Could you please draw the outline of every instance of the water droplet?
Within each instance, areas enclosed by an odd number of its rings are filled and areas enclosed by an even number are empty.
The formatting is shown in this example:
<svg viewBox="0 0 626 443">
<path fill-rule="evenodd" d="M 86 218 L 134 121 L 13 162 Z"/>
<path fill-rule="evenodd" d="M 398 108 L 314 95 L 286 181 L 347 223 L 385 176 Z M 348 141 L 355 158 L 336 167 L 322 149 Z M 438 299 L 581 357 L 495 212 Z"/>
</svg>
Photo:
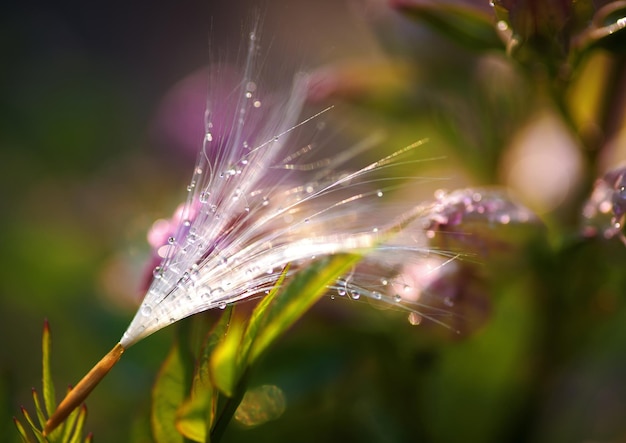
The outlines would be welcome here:
<svg viewBox="0 0 626 443">
<path fill-rule="evenodd" d="M 264 206 L 268 206 L 269 204 L 269 199 L 267 197 L 263 197 L 262 205 Z"/>
<path fill-rule="evenodd" d="M 260 108 L 262 104 L 260 100 L 255 100 L 253 104 L 254 107 L 256 108 Z"/>
<path fill-rule="evenodd" d="M 353 300 L 357 300 L 360 299 L 361 294 L 360 293 L 358 290 L 353 289 L 352 291 L 351 289 L 351 297 Z"/>
<path fill-rule="evenodd" d="M 381 283 L 383 286 L 387 286 L 388 284 L 388 280 L 384 278 L 381 279 Z"/>
<path fill-rule="evenodd" d="M 402 300 L 402 299 L 401 295 L 397 294 L 396 293 L 393 297 L 394 302 L 401 302 Z"/>
<path fill-rule="evenodd" d="M 205 137 L 206 139 L 206 141 L 211 142 L 213 139 L 212 134 L 209 132 L 207 132 Z"/>
<path fill-rule="evenodd" d="M 191 225 L 191 220 L 187 219 L 186 219 L 184 220 L 183 221 L 183 226 L 188 227 Z"/>
<path fill-rule="evenodd" d="M 435 199 L 440 200 L 444 199 L 447 195 L 447 193 L 446 191 L 442 189 L 439 189 L 435 191 L 434 194 Z"/>
<path fill-rule="evenodd" d="M 245 97 L 249 99 L 250 98 L 252 97 L 252 93 L 250 92 L 246 92 L 245 95 Z"/>
<path fill-rule="evenodd" d="M 338 291 L 337 292 L 339 296 L 344 296 L 346 295 L 346 291 L 343 289 L 338 289 Z"/>
<path fill-rule="evenodd" d="M 152 307 L 148 305 L 143 305 L 140 311 L 142 315 L 147 317 L 151 315 L 152 313 Z"/>
<path fill-rule="evenodd" d="M 195 182 L 191 182 L 187 187 L 188 188 L 186 188 L 188 192 L 191 192 L 195 187 Z"/>
<path fill-rule="evenodd" d="M 372 294 L 372 297 L 376 300 L 381 300 L 382 298 L 382 294 L 379 292 L 374 291 Z"/>
<path fill-rule="evenodd" d="M 206 191 L 202 191 L 199 196 L 199 199 L 200 203 L 205 203 L 208 201 L 210 196 L 210 192 Z"/>
<path fill-rule="evenodd" d="M 173 245 L 176 241 L 175 237 L 172 236 L 167 239 L 168 244 Z"/>
<path fill-rule="evenodd" d="M 161 266 L 156 266 L 153 270 L 153 276 L 155 279 L 159 279 L 161 278 L 163 274 L 163 270 Z"/>
<path fill-rule="evenodd" d="M 225 302 L 221 302 L 218 304 L 218 308 L 222 310 L 224 310 L 226 307 L 227 306 Z"/>
<path fill-rule="evenodd" d="M 421 315 L 416 312 L 412 311 L 414 312 L 409 313 L 408 318 L 408 320 L 410 324 L 415 326 L 420 324 L 422 322 L 423 318 Z"/>
<path fill-rule="evenodd" d="M 378 190 L 376 193 L 377 197 L 382 197 L 384 195 L 382 190 Z"/>
</svg>

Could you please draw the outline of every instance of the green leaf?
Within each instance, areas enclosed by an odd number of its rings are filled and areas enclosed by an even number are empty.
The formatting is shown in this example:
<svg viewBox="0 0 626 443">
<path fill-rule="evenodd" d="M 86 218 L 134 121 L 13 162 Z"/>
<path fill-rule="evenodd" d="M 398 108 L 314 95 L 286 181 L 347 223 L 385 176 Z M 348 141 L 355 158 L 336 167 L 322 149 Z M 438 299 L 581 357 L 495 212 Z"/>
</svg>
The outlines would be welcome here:
<svg viewBox="0 0 626 443">
<path fill-rule="evenodd" d="M 13 420 L 15 425 L 22 440 L 22 442 L 27 443 L 31 443 L 31 441 L 24 427 L 19 420 L 15 417 L 13 417 Z"/>
<path fill-rule="evenodd" d="M 286 277 L 290 265 L 287 265 L 269 294 L 260 301 L 252 313 L 242 340 L 240 355 L 240 359 L 245 360 L 243 363 L 248 364 L 248 357 L 253 344 L 256 339 L 259 332 L 267 324 L 267 312 L 275 298 L 276 298 L 283 287 L 283 283 Z"/>
<path fill-rule="evenodd" d="M 48 416 L 52 415 L 56 408 L 55 390 L 51 375 L 50 363 L 51 343 L 51 336 L 49 324 L 45 319 L 42 340 L 42 374 L 43 396 L 46 411 Z"/>
<path fill-rule="evenodd" d="M 177 412 L 176 427 L 185 437 L 191 440 L 201 442 L 207 441 L 207 436 L 213 424 L 215 417 L 215 409 L 217 401 L 217 391 L 211 381 L 210 374 L 210 366 L 211 356 L 215 348 L 225 335 L 231 318 L 232 309 L 230 307 L 220 318 L 218 322 L 207 336 L 201 349 L 193 379 L 190 396 L 182 403 Z"/>
<path fill-rule="evenodd" d="M 45 426 L 46 420 L 37 391 L 33 388 L 32 391 L 33 401 L 35 405 L 35 408 L 38 420 L 40 424 L 40 428 L 44 429 L 42 428 Z"/>
<path fill-rule="evenodd" d="M 395 6 L 409 17 L 423 22 L 437 30 L 443 35 L 461 45 L 468 48 L 478 50 L 503 49 L 503 44 L 496 32 L 491 16 L 475 8 L 468 6 L 438 2 L 427 2 L 400 0 L 395 0 Z"/>
<path fill-rule="evenodd" d="M 63 441 L 68 441 L 68 443 L 80 443 L 83 429 L 87 414 L 87 409 L 85 405 L 84 405 L 76 411 L 76 418 L 75 425 L 73 428 L 73 435 L 69 439 Z"/>
<path fill-rule="evenodd" d="M 58 430 L 58 432 L 62 430 L 61 437 L 59 441 L 63 442 L 67 442 L 71 440 L 79 415 L 79 411 L 85 406 L 83 405 L 82 407 L 74 410 L 70 414 L 66 419 L 62 425 Z M 51 435 L 59 435 L 54 433 Z M 79 428 L 79 432 L 81 431 Z"/>
<path fill-rule="evenodd" d="M 151 420 L 154 439 L 158 443 L 181 443 L 184 441 L 183 437 L 177 430 L 175 424 L 175 419 L 176 411 L 185 398 L 186 386 L 186 371 L 187 369 L 178 339 L 173 344 L 163 364 L 160 369 L 152 391 L 152 403 Z"/>
<path fill-rule="evenodd" d="M 275 340 L 303 315 L 326 291 L 328 284 L 338 278 L 360 260 L 360 255 L 338 255 L 314 264 L 302 272 L 298 273 L 290 284 L 284 290 L 275 292 L 268 299 L 264 305 L 260 307 L 260 311 L 253 314 L 255 316 L 263 317 L 263 321 L 255 319 L 254 321 L 260 323 L 255 341 L 252 345 L 248 359 L 250 366 L 268 347 Z"/>
<path fill-rule="evenodd" d="M 210 373 L 213 384 L 228 397 L 232 397 L 240 377 L 245 369 L 240 363 L 240 352 L 243 334 L 245 330 L 244 325 L 245 323 L 242 317 L 238 315 L 233 306 L 227 331 L 223 339 L 213 350 L 210 360 Z"/>
<path fill-rule="evenodd" d="M 21 408 L 22 412 L 27 422 L 30 426 L 38 442 L 43 443 L 47 441 L 42 435 L 40 430 L 38 429 L 33 420 L 28 412 L 25 408 Z"/>
</svg>

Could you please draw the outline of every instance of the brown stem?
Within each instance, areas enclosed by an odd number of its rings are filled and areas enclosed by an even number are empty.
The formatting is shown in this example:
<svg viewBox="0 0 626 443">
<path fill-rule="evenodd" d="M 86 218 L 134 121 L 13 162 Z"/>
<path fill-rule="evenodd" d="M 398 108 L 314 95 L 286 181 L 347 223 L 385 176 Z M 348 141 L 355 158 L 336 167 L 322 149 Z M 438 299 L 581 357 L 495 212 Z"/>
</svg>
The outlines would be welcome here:
<svg viewBox="0 0 626 443">
<path fill-rule="evenodd" d="M 119 342 L 115 347 L 104 356 L 79 382 L 74 388 L 70 390 L 46 423 L 43 432 L 44 436 L 48 435 L 65 420 L 70 413 L 83 402 L 90 393 L 109 371 L 119 360 L 125 349 Z"/>
</svg>

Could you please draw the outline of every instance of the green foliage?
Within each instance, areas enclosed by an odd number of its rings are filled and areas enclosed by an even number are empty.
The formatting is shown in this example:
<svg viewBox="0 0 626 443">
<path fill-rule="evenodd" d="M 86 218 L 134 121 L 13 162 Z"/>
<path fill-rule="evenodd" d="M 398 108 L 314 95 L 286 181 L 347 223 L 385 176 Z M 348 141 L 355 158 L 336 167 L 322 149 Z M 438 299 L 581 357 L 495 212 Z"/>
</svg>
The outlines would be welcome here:
<svg viewBox="0 0 626 443">
<path fill-rule="evenodd" d="M 53 383 L 50 369 L 51 339 L 50 327 L 47 320 L 44 324 L 42 340 L 42 387 L 45 410 L 42 404 L 39 395 L 35 389 L 31 390 L 36 414 L 36 420 L 32 418 L 26 409 L 22 407 L 22 413 L 28 425 L 28 429 L 15 417 L 14 421 L 23 443 L 31 443 L 35 441 L 39 443 L 78 443 L 82 441 L 86 443 L 91 442 L 92 438 L 90 434 L 83 438 L 83 430 L 87 414 L 87 410 L 85 405 L 75 410 L 61 426 L 48 436 L 43 436 L 42 431 L 47 420 L 56 407 L 56 403 Z"/>
<path fill-rule="evenodd" d="M 214 326 L 208 332 L 198 347 L 189 348 L 195 327 L 187 325 L 180 328 L 171 349 L 160 370 L 153 389 L 152 414 L 152 432 L 156 443 L 192 441 L 200 442 L 220 440 L 242 400 L 250 388 L 248 384 L 249 376 L 260 356 L 296 322 L 325 292 L 327 285 L 345 272 L 359 260 L 357 255 L 341 255 L 315 264 L 297 275 L 283 288 L 285 273 L 272 291 L 262 299 L 249 315 L 245 315 L 240 307 L 232 306 L 228 307 Z M 262 400 L 272 396 L 271 392 L 265 395 L 259 394 Z"/>
</svg>

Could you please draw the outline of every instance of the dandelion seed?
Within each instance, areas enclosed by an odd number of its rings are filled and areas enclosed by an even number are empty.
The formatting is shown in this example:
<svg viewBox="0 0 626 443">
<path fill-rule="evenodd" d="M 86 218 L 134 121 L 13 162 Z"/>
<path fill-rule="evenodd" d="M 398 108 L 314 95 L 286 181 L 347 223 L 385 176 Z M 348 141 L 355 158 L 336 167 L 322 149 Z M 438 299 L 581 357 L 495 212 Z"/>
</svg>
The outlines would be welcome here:
<svg viewBox="0 0 626 443">
<path fill-rule="evenodd" d="M 434 203 L 422 204 L 392 202 L 388 191 L 407 182 L 394 168 L 411 164 L 411 152 L 424 142 L 418 142 L 375 162 L 362 164 L 349 171 L 344 165 L 372 146 L 376 137 L 347 149 L 330 162 L 305 162 L 304 157 L 314 154 L 314 144 L 300 151 L 289 144 L 289 135 L 322 116 L 329 108 L 297 121 L 307 95 L 308 76 L 296 74 L 292 89 L 285 97 L 266 100 L 257 79 L 253 77 L 256 61 L 257 37 L 254 31 L 249 37 L 248 56 L 235 105 L 215 103 L 206 113 L 206 132 L 185 203 L 176 212 L 171 222 L 162 221 L 154 225 L 150 240 L 162 261 L 151 269 L 152 280 L 140 307 L 118 344 L 87 374 L 65 398 L 45 426 L 45 434 L 49 434 L 89 393 L 119 359 L 125 350 L 142 339 L 174 322 L 199 312 L 229 305 L 266 291 L 277 281 L 287 264 L 292 264 L 285 273 L 287 278 L 314 259 L 347 252 L 363 254 L 365 258 L 349 275 L 329 287 L 332 292 L 351 300 L 367 298 L 409 311 L 413 325 L 427 318 L 443 324 L 437 317 L 447 312 L 443 308 L 429 307 L 414 285 L 405 282 L 429 250 L 424 226 L 435 232 L 440 226 L 459 223 L 471 214 L 484 214 L 497 222 L 502 221 L 501 212 L 506 210 L 512 223 L 518 219 L 516 213 L 505 205 L 496 205 L 490 195 L 471 190 L 450 194 L 439 192 Z M 233 109 L 230 118 L 216 114 L 224 109 Z M 459 254 L 454 254 L 446 260 L 454 260 Z"/>
</svg>

